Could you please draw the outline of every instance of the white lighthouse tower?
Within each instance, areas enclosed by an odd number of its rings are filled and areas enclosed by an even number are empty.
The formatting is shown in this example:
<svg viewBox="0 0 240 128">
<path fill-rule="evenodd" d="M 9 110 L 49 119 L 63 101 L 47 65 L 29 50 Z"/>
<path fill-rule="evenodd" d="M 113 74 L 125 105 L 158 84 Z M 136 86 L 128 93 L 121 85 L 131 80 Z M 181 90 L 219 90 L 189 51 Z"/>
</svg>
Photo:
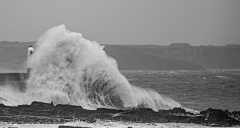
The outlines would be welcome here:
<svg viewBox="0 0 240 128">
<path fill-rule="evenodd" d="M 29 46 L 28 51 L 27 64 L 27 73 L 29 73 L 32 67 L 32 66 L 29 60 L 30 60 L 34 52 L 34 48 L 31 46 Z"/>
</svg>

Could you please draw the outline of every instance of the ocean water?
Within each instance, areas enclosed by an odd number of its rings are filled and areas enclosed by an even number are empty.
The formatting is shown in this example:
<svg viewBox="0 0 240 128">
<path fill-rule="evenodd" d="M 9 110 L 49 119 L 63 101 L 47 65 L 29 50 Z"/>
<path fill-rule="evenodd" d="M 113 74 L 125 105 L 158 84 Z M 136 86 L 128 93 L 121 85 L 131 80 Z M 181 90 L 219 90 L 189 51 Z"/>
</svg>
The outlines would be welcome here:
<svg viewBox="0 0 240 128">
<path fill-rule="evenodd" d="M 202 70 L 198 71 L 121 71 L 127 78 L 131 84 L 145 88 L 151 88 L 159 93 L 170 97 L 181 104 L 184 107 L 191 108 L 197 110 L 205 110 L 209 108 L 215 108 L 224 110 L 227 109 L 230 111 L 240 111 L 240 70 Z"/>
<path fill-rule="evenodd" d="M 80 106 L 86 109 L 107 108 L 122 109 L 134 107 L 146 107 L 157 111 L 161 109 L 171 109 L 175 107 L 184 107 L 196 110 L 203 110 L 209 108 L 214 108 L 227 109 L 231 111 L 236 110 L 240 110 L 239 107 L 240 90 L 239 86 L 240 80 L 240 71 L 217 70 L 197 71 L 119 71 L 117 62 L 104 51 L 104 46 L 96 42 L 85 39 L 81 33 L 71 32 L 67 30 L 65 25 L 60 25 L 47 30 L 39 39 L 36 44 L 36 48 L 34 54 L 28 58 L 28 64 L 33 65 L 28 78 L 23 84 L 19 81 L 6 81 L 4 84 L 0 83 L 0 102 L 9 105 L 29 104 L 34 101 L 38 101 L 57 104 L 68 104 Z"/>
</svg>

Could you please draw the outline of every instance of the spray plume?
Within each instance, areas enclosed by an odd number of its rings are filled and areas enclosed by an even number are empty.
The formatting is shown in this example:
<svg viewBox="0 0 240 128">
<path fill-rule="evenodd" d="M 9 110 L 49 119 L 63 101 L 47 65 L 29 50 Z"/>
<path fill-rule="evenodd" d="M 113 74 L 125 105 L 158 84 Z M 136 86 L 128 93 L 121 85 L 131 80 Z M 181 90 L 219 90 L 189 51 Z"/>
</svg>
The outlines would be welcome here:
<svg viewBox="0 0 240 128">
<path fill-rule="evenodd" d="M 151 108 L 156 111 L 160 109 L 170 109 L 174 107 L 180 107 L 180 104 L 170 98 L 163 96 L 152 90 L 139 87 L 130 84 L 124 76 L 119 72 L 117 62 L 105 53 L 104 47 L 96 42 L 87 40 L 82 37 L 83 34 L 67 31 L 65 25 L 61 25 L 49 29 L 38 41 L 36 45 L 36 49 L 30 60 L 30 64 L 33 65 L 29 78 L 27 81 L 27 86 L 24 97 L 25 98 L 24 102 L 36 101 L 49 102 L 54 102 L 54 104 L 64 104 L 79 105 L 86 109 L 94 109 L 102 107 L 107 108 L 114 108 L 119 109 L 133 107 L 146 107 Z"/>
</svg>

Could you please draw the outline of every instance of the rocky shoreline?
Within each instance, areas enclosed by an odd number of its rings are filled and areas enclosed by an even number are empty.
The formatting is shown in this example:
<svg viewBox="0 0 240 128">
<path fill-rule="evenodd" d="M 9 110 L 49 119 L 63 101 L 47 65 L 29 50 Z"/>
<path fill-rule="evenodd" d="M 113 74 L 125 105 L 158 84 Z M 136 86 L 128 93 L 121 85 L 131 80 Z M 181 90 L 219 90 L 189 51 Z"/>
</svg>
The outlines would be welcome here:
<svg viewBox="0 0 240 128">
<path fill-rule="evenodd" d="M 210 108 L 197 114 L 189 112 L 181 108 L 176 108 L 169 110 L 161 110 L 156 112 L 148 108 L 136 108 L 121 110 L 103 108 L 99 108 L 95 110 L 88 110 L 84 109 L 80 106 L 64 105 L 54 105 L 49 103 L 45 103 L 33 101 L 30 105 L 6 106 L 0 103 L 0 122 L 9 123 L 26 124 L 24 123 L 43 124 L 62 124 L 67 122 L 78 121 L 83 121 L 93 123 L 97 120 L 123 121 L 125 122 L 148 123 L 191 123 L 209 126 L 218 126 L 222 127 L 231 126 L 240 126 L 240 111 L 236 111 L 230 112 L 228 110 L 222 111 L 224 110 L 214 109 Z"/>
</svg>

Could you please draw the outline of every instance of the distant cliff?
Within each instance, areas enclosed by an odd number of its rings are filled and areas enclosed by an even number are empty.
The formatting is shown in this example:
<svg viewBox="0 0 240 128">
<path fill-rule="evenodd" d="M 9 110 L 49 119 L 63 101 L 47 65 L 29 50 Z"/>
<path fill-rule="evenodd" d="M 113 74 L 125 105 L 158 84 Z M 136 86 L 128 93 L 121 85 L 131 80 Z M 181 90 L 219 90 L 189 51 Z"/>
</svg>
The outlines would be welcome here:
<svg viewBox="0 0 240 128">
<path fill-rule="evenodd" d="M 192 46 L 186 43 L 175 43 L 168 46 L 148 45 L 104 45 L 105 47 L 104 49 L 108 55 L 116 59 L 120 70 L 191 70 L 214 69 L 235 69 L 240 68 L 240 46 L 236 45 L 220 46 Z M 27 49 L 30 45 L 34 46 L 34 42 L 21 43 L 17 42 L 9 42 L 5 41 L 0 43 L 0 71 L 14 69 L 14 70 L 23 69 L 26 67 Z"/>
<path fill-rule="evenodd" d="M 216 46 L 189 46 L 185 45 L 185 47 L 175 45 L 165 46 L 152 46 L 154 45 L 148 46 L 144 45 L 138 46 L 134 45 L 136 46 L 127 46 L 129 47 L 142 52 L 146 54 L 158 57 L 163 57 L 193 63 L 201 66 L 207 69 L 239 69 L 240 67 L 240 46 L 238 45 Z"/>
<path fill-rule="evenodd" d="M 130 46 L 111 45 L 106 45 L 105 49 L 104 49 L 107 53 L 110 56 L 116 59 L 118 63 L 119 67 L 119 69 L 124 70 L 196 70 L 203 69 L 201 66 L 193 63 L 175 59 L 169 58 L 162 56 L 157 56 L 149 54 L 146 53 L 139 50 L 139 49 L 128 47 Z"/>
</svg>

